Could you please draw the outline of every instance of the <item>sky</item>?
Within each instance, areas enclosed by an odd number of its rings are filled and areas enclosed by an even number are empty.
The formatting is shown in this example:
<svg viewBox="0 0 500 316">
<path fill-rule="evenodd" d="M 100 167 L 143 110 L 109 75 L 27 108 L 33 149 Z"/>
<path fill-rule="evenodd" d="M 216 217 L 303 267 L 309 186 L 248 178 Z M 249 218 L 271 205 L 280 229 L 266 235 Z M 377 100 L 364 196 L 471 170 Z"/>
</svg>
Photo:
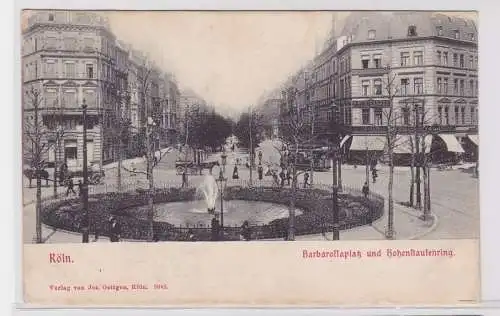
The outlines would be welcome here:
<svg viewBox="0 0 500 316">
<path fill-rule="evenodd" d="M 214 106 L 218 111 L 229 115 L 238 113 L 243 109 L 255 104 L 261 95 L 276 88 L 294 72 L 314 57 L 315 51 L 319 51 L 330 29 L 332 21 L 332 14 L 327 12 L 291 13 L 287 12 L 107 12 L 112 31 L 119 39 L 133 45 L 136 49 L 146 52 L 159 66 L 172 72 L 181 86 L 192 90 Z"/>
</svg>

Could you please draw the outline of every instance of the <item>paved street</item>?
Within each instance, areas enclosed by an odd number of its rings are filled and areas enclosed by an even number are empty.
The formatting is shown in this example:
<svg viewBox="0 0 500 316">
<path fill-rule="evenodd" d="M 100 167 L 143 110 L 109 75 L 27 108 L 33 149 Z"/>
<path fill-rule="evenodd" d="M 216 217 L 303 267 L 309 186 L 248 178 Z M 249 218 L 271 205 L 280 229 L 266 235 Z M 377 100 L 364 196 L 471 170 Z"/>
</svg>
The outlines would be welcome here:
<svg viewBox="0 0 500 316">
<path fill-rule="evenodd" d="M 408 201 L 410 174 L 408 168 L 397 167 L 394 176 L 395 217 L 394 224 L 397 239 L 412 239 L 479 238 L 478 179 L 472 176 L 471 172 L 457 167 L 453 170 L 440 171 L 432 170 L 431 175 L 431 182 L 432 212 L 435 216 L 435 221 L 426 224 L 419 219 L 420 211 L 401 206 L 398 202 Z M 166 186 L 180 186 L 182 182 L 181 176 L 176 174 L 174 167 L 178 152 L 173 150 L 164 156 L 154 171 L 155 186 L 159 187 Z M 371 226 L 360 227 L 341 232 L 341 239 L 384 239 L 384 233 L 387 223 L 387 213 Z M 24 213 L 24 228 L 23 239 L 27 242 L 31 242 L 34 236 L 35 220 L 34 200 L 36 192 L 35 188 L 28 188 L 28 181 L 24 178 L 25 187 L 24 201 L 26 205 Z M 227 160 L 226 173 L 229 185 L 237 183 L 230 177 L 237 157 L 243 163 L 239 168 L 240 181 L 245 181 L 249 179 L 249 169 L 244 166 L 247 155 L 244 151 L 237 150 L 235 153 L 229 152 Z M 343 184 L 347 186 L 359 189 L 363 184 L 365 176 L 365 170 L 363 166 L 355 167 L 344 165 L 342 170 Z M 49 227 L 44 227 L 43 235 L 47 242 L 80 242 L 82 237 L 78 234 L 56 231 Z M 116 169 L 112 165 L 106 167 L 106 178 L 103 184 L 91 187 L 89 192 L 94 193 L 116 190 Z M 387 193 L 388 167 L 378 165 L 379 177 L 376 184 L 370 183 L 370 190 L 386 197 Z M 132 174 L 123 170 L 122 175 L 124 189 L 147 185 L 146 177 L 141 174 Z M 314 172 L 314 183 L 331 185 L 331 172 Z M 209 170 L 204 170 L 204 175 L 189 175 L 190 186 L 198 186 L 202 181 Z M 322 240 L 331 238 L 331 236 L 318 234 L 297 237 L 297 240 Z M 44 197 L 52 195 L 52 187 L 44 187 L 42 193 Z M 136 162 L 135 167 L 139 170 L 144 170 L 144 162 Z M 208 159 L 220 159 L 220 153 L 212 154 Z M 257 183 L 257 172 L 253 172 L 253 180 Z M 58 192 L 64 195 L 66 188 L 59 188 Z M 219 173 L 216 166 L 213 171 L 214 176 Z M 108 241 L 105 237 L 99 241 Z M 269 176 L 265 180 L 271 180 Z"/>
</svg>

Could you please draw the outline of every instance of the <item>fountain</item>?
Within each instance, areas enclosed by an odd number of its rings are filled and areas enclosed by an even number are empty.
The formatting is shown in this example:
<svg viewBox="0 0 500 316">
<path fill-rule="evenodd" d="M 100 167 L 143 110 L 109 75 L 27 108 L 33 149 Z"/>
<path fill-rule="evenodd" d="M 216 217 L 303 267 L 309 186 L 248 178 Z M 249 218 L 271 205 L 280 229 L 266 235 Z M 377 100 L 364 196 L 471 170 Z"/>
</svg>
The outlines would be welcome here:
<svg viewBox="0 0 500 316">
<path fill-rule="evenodd" d="M 216 201 L 218 194 L 218 188 L 215 179 L 212 175 L 207 175 L 204 179 L 200 186 L 198 188 L 198 192 L 202 192 L 207 208 L 209 214 L 214 214 L 215 212 L 215 207 Z"/>
</svg>

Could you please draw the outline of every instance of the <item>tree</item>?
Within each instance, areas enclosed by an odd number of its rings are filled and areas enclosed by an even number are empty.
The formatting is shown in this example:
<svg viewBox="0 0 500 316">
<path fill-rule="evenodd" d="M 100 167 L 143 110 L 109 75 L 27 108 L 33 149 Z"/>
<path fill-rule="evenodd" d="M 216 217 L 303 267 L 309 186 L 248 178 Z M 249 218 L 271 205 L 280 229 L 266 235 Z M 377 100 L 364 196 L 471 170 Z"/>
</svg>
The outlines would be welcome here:
<svg viewBox="0 0 500 316">
<path fill-rule="evenodd" d="M 25 112 L 32 114 L 29 118 L 25 119 L 25 157 L 29 162 L 30 168 L 30 172 L 34 173 L 36 180 L 36 243 L 42 243 L 41 208 L 41 177 L 46 164 L 45 158 L 51 147 L 49 144 L 48 140 L 53 134 L 50 130 L 45 127 L 40 119 L 40 108 L 42 100 L 42 96 L 40 91 L 31 85 L 26 91 L 25 96 L 27 100 Z"/>
<path fill-rule="evenodd" d="M 297 196 L 298 177 L 303 171 L 299 172 L 297 168 L 299 152 L 301 146 L 313 143 L 314 137 L 311 133 L 312 129 L 311 128 L 312 120 L 302 117 L 297 109 L 291 106 L 288 111 L 281 118 L 281 138 L 284 148 L 275 148 L 280 154 L 284 167 L 291 168 L 292 175 L 291 196 L 289 207 L 289 217 L 288 240 L 295 240 L 295 207 Z M 293 102 L 294 94 L 286 98 L 285 102 Z"/>
</svg>

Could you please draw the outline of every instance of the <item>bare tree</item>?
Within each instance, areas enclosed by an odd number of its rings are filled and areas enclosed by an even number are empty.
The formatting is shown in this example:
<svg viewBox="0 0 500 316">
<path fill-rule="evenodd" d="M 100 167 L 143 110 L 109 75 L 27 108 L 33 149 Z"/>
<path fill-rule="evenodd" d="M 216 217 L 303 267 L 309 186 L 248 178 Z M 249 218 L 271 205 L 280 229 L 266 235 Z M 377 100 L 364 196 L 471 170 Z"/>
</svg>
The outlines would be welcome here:
<svg viewBox="0 0 500 316">
<path fill-rule="evenodd" d="M 385 86 L 389 103 L 389 107 L 384 111 L 387 123 L 385 132 L 387 148 L 387 154 L 389 169 L 388 194 L 388 223 L 386 233 L 386 239 L 394 239 L 394 205 L 393 192 L 394 170 L 394 149 L 396 145 L 397 137 L 397 131 L 396 127 L 397 123 L 394 100 L 400 89 L 395 82 L 397 75 L 392 73 L 389 65 L 385 68 L 387 70 Z"/>
<path fill-rule="evenodd" d="M 291 197 L 289 207 L 289 223 L 287 240 L 295 241 L 295 209 L 298 181 L 298 176 L 305 171 L 300 172 L 297 168 L 299 152 L 300 147 L 312 143 L 314 139 L 314 135 L 311 135 L 311 128 L 312 120 L 301 117 L 298 111 L 292 108 L 288 112 L 282 119 L 282 137 L 281 137 L 283 144 L 287 148 L 275 148 L 280 154 L 281 160 L 287 167 L 291 167 L 292 174 L 291 193 Z M 289 151 L 292 149 L 293 153 Z"/>
<path fill-rule="evenodd" d="M 54 162 L 53 185 L 53 196 L 57 197 L 58 180 L 57 178 L 59 173 L 61 179 L 63 170 L 58 170 L 60 162 L 59 161 L 59 157 L 61 152 L 61 148 L 64 137 L 65 129 L 64 131 L 63 112 L 63 107 L 59 105 L 58 98 L 54 102 L 54 107 L 50 116 L 46 116 L 50 119 L 49 125 L 52 130 L 52 135 L 53 147 L 51 148 L 54 152 Z"/>
<path fill-rule="evenodd" d="M 45 127 L 40 119 L 40 108 L 42 101 L 42 96 L 40 91 L 32 86 L 26 90 L 25 96 L 27 100 L 25 112 L 30 113 L 29 118 L 25 119 L 25 135 L 26 139 L 25 146 L 25 157 L 29 160 L 30 168 L 27 172 L 31 173 L 30 178 L 34 175 L 36 178 L 36 243 L 42 243 L 41 214 L 41 177 L 47 177 L 47 173 L 44 169 L 46 164 L 45 158 L 51 147 L 49 144 L 48 139 L 52 136 L 52 132 Z"/>
</svg>

